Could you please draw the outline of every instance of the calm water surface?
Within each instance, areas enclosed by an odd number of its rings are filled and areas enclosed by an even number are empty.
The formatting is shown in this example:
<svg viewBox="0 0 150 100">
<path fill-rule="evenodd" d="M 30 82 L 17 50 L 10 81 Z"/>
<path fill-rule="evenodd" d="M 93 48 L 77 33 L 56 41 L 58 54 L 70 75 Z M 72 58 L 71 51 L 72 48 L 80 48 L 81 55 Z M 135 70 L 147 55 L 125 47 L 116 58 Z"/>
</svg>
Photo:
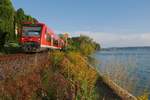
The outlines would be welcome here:
<svg viewBox="0 0 150 100">
<path fill-rule="evenodd" d="M 122 87 L 127 88 L 129 87 L 127 86 L 135 87 L 129 92 L 131 92 L 135 95 L 140 95 L 144 92 L 142 91 L 149 91 L 150 93 L 150 48 L 146 47 L 140 48 L 116 48 L 103 50 L 94 54 L 94 56 L 100 63 L 98 66 L 99 70 L 104 74 L 108 73 L 115 82 L 117 79 L 118 84 L 122 85 Z M 122 78 L 121 76 L 122 74 Z M 130 82 L 130 86 L 129 84 Z"/>
</svg>

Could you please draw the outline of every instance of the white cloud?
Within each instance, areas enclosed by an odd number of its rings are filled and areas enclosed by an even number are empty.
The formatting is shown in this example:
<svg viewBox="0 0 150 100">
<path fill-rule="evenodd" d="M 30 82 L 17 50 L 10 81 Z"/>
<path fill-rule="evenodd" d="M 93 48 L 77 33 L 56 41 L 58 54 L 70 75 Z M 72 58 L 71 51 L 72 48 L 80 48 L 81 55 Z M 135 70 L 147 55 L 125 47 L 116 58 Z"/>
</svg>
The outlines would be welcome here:
<svg viewBox="0 0 150 100">
<path fill-rule="evenodd" d="M 72 33 L 72 36 L 76 36 L 81 34 L 89 36 L 102 45 L 102 47 L 121 47 L 136 46 L 150 46 L 150 33 L 145 33 L 137 34 L 133 33 L 135 34 L 122 34 L 108 33 L 98 32 L 94 32 L 78 31 L 80 32 L 76 32 Z"/>
</svg>

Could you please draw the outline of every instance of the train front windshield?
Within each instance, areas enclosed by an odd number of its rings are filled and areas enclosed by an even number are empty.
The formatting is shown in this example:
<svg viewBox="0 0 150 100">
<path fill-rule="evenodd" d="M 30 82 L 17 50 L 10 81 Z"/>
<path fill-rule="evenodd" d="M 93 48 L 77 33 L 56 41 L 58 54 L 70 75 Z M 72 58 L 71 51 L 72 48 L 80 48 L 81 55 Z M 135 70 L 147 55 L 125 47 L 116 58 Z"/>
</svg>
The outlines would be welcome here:
<svg viewBox="0 0 150 100">
<path fill-rule="evenodd" d="M 41 31 L 41 27 L 39 26 L 33 27 L 23 26 L 23 30 L 22 35 L 25 36 L 33 36 L 40 37 Z"/>
</svg>

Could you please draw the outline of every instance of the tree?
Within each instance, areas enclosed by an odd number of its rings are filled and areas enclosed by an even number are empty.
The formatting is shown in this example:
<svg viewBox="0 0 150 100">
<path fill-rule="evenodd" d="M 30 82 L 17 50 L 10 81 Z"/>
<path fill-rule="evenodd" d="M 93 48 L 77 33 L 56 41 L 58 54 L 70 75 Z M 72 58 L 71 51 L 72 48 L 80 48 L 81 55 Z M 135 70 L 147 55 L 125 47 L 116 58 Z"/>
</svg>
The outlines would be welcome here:
<svg viewBox="0 0 150 100">
<path fill-rule="evenodd" d="M 16 11 L 15 16 L 15 30 L 17 30 L 17 36 L 19 39 L 19 35 L 21 30 L 22 24 L 26 22 L 36 23 L 39 21 L 37 19 L 32 17 L 33 16 L 28 15 L 27 16 L 22 8 L 20 8 Z"/>
<path fill-rule="evenodd" d="M 93 53 L 94 51 L 95 53 L 95 49 L 93 44 L 91 43 L 86 42 L 82 42 L 80 45 L 80 51 L 83 55 L 87 56 Z"/>
<path fill-rule="evenodd" d="M 87 56 L 91 54 L 95 51 L 95 44 L 93 40 L 89 37 L 87 36 L 81 35 L 80 38 L 80 47 L 79 47 L 81 52 L 83 52 L 81 53 Z"/>
<path fill-rule="evenodd" d="M 39 21 L 37 19 L 32 17 L 33 16 L 28 15 L 27 16 L 22 8 L 19 8 L 16 12 L 15 18 L 15 22 L 16 22 L 18 28 L 21 28 L 22 24 L 25 22 L 37 23 Z"/>
<path fill-rule="evenodd" d="M 32 19 L 34 23 L 38 23 L 38 20 L 36 18 L 32 18 Z"/>
<path fill-rule="evenodd" d="M 11 0 L 0 0 L 0 48 L 3 48 L 3 44 L 4 46 L 5 42 L 16 41 L 17 37 L 16 39 L 16 35 L 15 32 L 17 27 L 17 31 L 20 30 L 21 30 L 22 23 L 25 22 L 31 22 L 35 23 L 39 21 L 31 16 L 25 14 L 23 9 L 21 8 L 20 8 L 15 12 L 14 8 L 11 2 Z"/>
<path fill-rule="evenodd" d="M 69 45 L 68 46 L 70 50 L 80 51 L 83 55 L 87 56 L 93 53 L 97 50 L 100 50 L 100 45 L 94 41 L 93 42 L 93 38 L 92 40 L 91 38 L 87 36 L 82 35 L 79 37 L 73 37 L 68 39 L 68 43 Z"/>
<path fill-rule="evenodd" d="M 20 36 L 19 35 L 21 31 L 22 24 L 25 19 L 25 14 L 23 9 L 21 8 L 19 8 L 15 13 L 15 22 L 14 23 L 17 36 L 17 40 Z"/>
<path fill-rule="evenodd" d="M 20 8 L 16 11 L 15 18 L 15 25 L 19 28 L 21 28 L 21 25 L 25 18 L 24 10 L 21 8 Z"/>
<path fill-rule="evenodd" d="M 14 9 L 12 4 L 10 0 L 0 0 L 0 41 L 1 39 L 0 43 L 1 41 L 0 46 L 2 47 L 4 45 L 5 41 L 13 41 L 14 37 L 15 39 L 14 26 Z"/>
</svg>

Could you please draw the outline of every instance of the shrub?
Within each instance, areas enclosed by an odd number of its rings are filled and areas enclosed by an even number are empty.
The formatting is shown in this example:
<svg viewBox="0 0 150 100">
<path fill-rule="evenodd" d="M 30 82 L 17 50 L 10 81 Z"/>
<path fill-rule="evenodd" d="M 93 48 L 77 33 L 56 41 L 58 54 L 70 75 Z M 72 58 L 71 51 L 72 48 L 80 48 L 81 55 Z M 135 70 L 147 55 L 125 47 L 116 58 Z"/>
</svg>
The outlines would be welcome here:
<svg viewBox="0 0 150 100">
<path fill-rule="evenodd" d="M 68 39 L 68 45 L 69 43 L 68 48 L 69 49 L 72 51 L 77 51 L 81 53 L 86 56 L 88 56 L 93 53 L 97 50 L 100 50 L 100 45 L 94 41 L 90 38 L 90 37 L 82 35 L 79 37 L 73 37 Z"/>
<path fill-rule="evenodd" d="M 95 83 L 97 79 L 97 73 L 94 69 L 90 68 L 87 64 L 83 59 L 84 59 L 80 53 L 74 52 L 68 52 L 65 57 L 63 61 L 62 59 L 61 66 L 63 66 L 59 69 L 61 70 L 60 72 L 69 80 L 73 83 L 74 87 L 76 87 L 76 91 L 77 93 L 76 97 L 79 98 L 79 97 L 83 98 L 87 98 L 94 97 L 93 95 L 94 95 Z"/>
<path fill-rule="evenodd" d="M 54 52 L 49 52 L 49 55 L 50 61 L 52 65 L 52 67 L 54 71 L 58 69 L 60 63 L 64 56 L 64 53 L 59 51 L 52 51 Z"/>
<path fill-rule="evenodd" d="M 70 82 L 63 77 L 65 76 L 61 76 L 63 75 L 56 73 L 58 74 L 54 74 L 53 78 L 52 76 L 51 79 L 49 81 L 48 96 L 53 100 L 57 100 L 55 99 L 60 100 L 75 100 L 73 99 L 74 97 L 74 90 Z"/>
</svg>

